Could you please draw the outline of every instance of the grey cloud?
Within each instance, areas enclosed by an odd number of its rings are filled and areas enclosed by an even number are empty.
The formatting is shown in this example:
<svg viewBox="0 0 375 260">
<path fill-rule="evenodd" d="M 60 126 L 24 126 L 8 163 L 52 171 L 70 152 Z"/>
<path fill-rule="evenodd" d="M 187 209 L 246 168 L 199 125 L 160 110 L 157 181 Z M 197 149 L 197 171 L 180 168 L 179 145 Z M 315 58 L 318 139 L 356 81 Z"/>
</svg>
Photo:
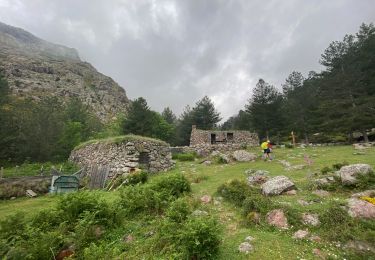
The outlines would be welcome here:
<svg viewBox="0 0 375 260">
<path fill-rule="evenodd" d="M 153 109 L 160 111 L 166 106 L 170 106 L 176 113 L 180 113 L 186 104 L 192 104 L 205 95 L 211 96 L 223 117 L 227 118 L 242 108 L 251 94 L 251 90 L 260 77 L 279 87 L 291 71 L 296 70 L 306 73 L 311 70 L 320 70 L 319 59 L 321 53 L 331 41 L 340 39 L 347 33 L 354 33 L 362 22 L 374 22 L 375 12 L 372 0 L 289 1 L 262 1 L 232 0 L 205 1 L 197 0 L 190 1 L 116 0 L 111 1 L 75 0 L 56 1 L 44 0 L 0 0 L 0 18 L 3 22 L 23 28 L 46 40 L 76 48 L 83 59 L 91 63 L 100 71 L 112 77 L 125 88 L 130 98 L 145 97 Z"/>
</svg>

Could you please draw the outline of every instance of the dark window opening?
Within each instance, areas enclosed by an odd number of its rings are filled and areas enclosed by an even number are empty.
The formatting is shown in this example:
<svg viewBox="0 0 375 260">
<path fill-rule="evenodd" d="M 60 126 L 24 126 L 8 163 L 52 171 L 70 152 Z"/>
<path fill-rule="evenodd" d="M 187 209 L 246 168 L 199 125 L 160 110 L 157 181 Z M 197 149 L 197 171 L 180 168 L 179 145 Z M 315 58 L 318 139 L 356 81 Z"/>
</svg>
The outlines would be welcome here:
<svg viewBox="0 0 375 260">
<path fill-rule="evenodd" d="M 147 169 L 149 168 L 150 160 L 150 156 L 148 152 L 140 152 L 139 159 L 139 164 L 141 168 Z"/>
<path fill-rule="evenodd" d="M 233 141 L 234 140 L 234 136 L 233 133 L 227 133 L 227 141 Z"/>
<path fill-rule="evenodd" d="M 216 142 L 216 134 L 211 134 L 211 144 L 215 144 Z"/>
</svg>

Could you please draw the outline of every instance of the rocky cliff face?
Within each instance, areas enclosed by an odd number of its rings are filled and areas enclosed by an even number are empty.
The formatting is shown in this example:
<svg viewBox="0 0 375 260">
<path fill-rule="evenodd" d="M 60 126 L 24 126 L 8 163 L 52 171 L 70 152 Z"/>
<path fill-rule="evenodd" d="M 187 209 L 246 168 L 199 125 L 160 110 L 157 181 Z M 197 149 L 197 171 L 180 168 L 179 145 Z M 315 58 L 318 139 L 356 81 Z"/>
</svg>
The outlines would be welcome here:
<svg viewBox="0 0 375 260">
<path fill-rule="evenodd" d="M 102 121 L 106 121 L 110 119 L 119 112 L 126 112 L 129 102 L 124 89 L 120 87 L 117 83 L 110 78 L 98 72 L 93 66 L 86 62 L 81 61 L 76 50 L 71 48 L 51 43 L 38 38 L 24 30 L 0 23 L 0 71 L 4 74 L 8 81 L 13 94 L 22 97 L 30 97 L 36 100 L 48 96 L 55 96 L 65 102 L 72 97 L 78 97 L 83 103 L 88 104 Z"/>
</svg>

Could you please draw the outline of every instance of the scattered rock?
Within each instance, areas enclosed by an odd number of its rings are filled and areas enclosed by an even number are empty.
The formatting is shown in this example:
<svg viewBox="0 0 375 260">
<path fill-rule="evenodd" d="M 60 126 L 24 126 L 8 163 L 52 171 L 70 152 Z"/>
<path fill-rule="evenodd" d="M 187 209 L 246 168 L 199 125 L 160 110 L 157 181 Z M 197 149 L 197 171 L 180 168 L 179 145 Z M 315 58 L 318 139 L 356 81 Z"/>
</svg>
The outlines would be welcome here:
<svg viewBox="0 0 375 260">
<path fill-rule="evenodd" d="M 204 161 L 203 164 L 207 166 L 212 164 L 212 161 L 208 160 Z"/>
<path fill-rule="evenodd" d="M 208 195 L 205 195 L 200 198 L 201 202 L 207 204 L 211 202 L 212 198 L 212 197 Z"/>
<path fill-rule="evenodd" d="M 312 192 L 314 194 L 320 197 L 326 197 L 330 195 L 331 194 L 327 191 L 323 190 L 316 190 Z"/>
<path fill-rule="evenodd" d="M 220 153 L 219 152 L 218 156 L 222 163 L 226 163 L 226 164 L 230 163 L 230 159 L 228 155 Z"/>
<path fill-rule="evenodd" d="M 268 171 L 258 170 L 253 173 L 247 178 L 248 183 L 250 186 L 259 185 L 264 183 L 268 180 L 268 176 L 269 172 Z"/>
<path fill-rule="evenodd" d="M 298 203 L 302 206 L 307 206 L 313 203 L 309 202 L 308 202 L 304 200 L 300 199 L 296 201 L 298 202 L 296 203 Z"/>
<path fill-rule="evenodd" d="M 374 245 L 364 241 L 350 241 L 343 247 L 353 249 L 357 251 L 368 252 L 370 252 L 375 253 L 375 249 Z"/>
<path fill-rule="evenodd" d="M 296 239 L 303 239 L 307 237 L 310 233 L 306 230 L 299 230 L 293 234 L 293 238 Z"/>
<path fill-rule="evenodd" d="M 127 234 L 126 238 L 125 236 L 123 240 L 125 241 L 123 242 L 129 243 L 133 242 L 134 238 L 133 236 L 129 234 L 128 236 Z"/>
<path fill-rule="evenodd" d="M 326 259 L 326 257 L 324 253 L 319 249 L 316 248 L 312 250 L 313 254 L 319 258 L 322 259 Z"/>
<path fill-rule="evenodd" d="M 360 218 L 375 219 L 375 205 L 369 202 L 360 199 L 354 198 L 352 198 L 348 200 L 348 212 L 350 216 Z"/>
<path fill-rule="evenodd" d="M 319 219 L 318 214 L 303 213 L 302 216 L 302 221 L 305 225 L 318 226 L 320 224 L 320 220 Z"/>
<path fill-rule="evenodd" d="M 257 159 L 257 155 L 253 153 L 250 153 L 244 150 L 236 150 L 238 151 L 234 151 L 232 155 L 233 157 L 236 161 L 245 162 L 253 161 Z"/>
<path fill-rule="evenodd" d="M 353 198 L 368 197 L 374 197 L 375 195 L 375 190 L 368 190 L 361 192 L 353 194 L 353 195 L 350 196 Z"/>
<path fill-rule="evenodd" d="M 328 177 L 317 179 L 316 178 L 315 182 L 319 187 L 323 187 L 332 184 L 330 183 L 334 183 L 335 181 L 334 177 L 330 176 Z"/>
<path fill-rule="evenodd" d="M 357 144 L 353 144 L 353 148 L 357 150 L 361 150 L 368 149 L 372 146 L 365 143 L 355 143 Z"/>
<path fill-rule="evenodd" d="M 200 210 L 196 210 L 192 212 L 192 215 L 195 216 L 207 216 L 208 214 L 208 212 Z"/>
<path fill-rule="evenodd" d="M 245 239 L 245 241 L 251 242 L 255 240 L 255 238 L 251 236 L 247 236 Z"/>
<path fill-rule="evenodd" d="M 253 250 L 253 246 L 249 243 L 248 242 L 244 242 L 240 244 L 238 250 L 239 248 L 239 252 L 247 254 Z"/>
<path fill-rule="evenodd" d="M 10 200 L 15 200 L 17 198 L 15 197 L 11 197 Z"/>
<path fill-rule="evenodd" d="M 373 170 L 371 166 L 367 164 L 351 164 L 353 165 L 343 166 L 338 172 L 339 176 L 340 175 L 342 183 L 345 184 L 353 184 L 357 182 L 356 176 L 361 175 L 367 175 L 373 172 Z"/>
<path fill-rule="evenodd" d="M 261 189 L 262 187 L 262 193 L 268 196 L 271 195 L 277 195 L 281 194 L 281 193 L 292 189 L 295 188 L 294 184 L 290 179 L 285 176 L 277 176 L 273 178 L 272 178 L 263 184 L 262 183 Z"/>
<path fill-rule="evenodd" d="M 290 191 L 283 192 L 283 194 L 288 195 L 296 195 L 297 193 L 297 191 L 293 189 L 294 190 L 288 190 Z"/>
<path fill-rule="evenodd" d="M 291 167 L 291 165 L 288 161 L 284 160 L 278 160 L 283 166 L 287 168 Z"/>
<path fill-rule="evenodd" d="M 309 239 L 314 242 L 321 242 L 321 238 L 320 237 L 316 235 L 312 235 L 312 237 L 311 235 Z"/>
<path fill-rule="evenodd" d="M 301 170 L 305 168 L 307 166 L 305 165 L 294 165 L 296 166 L 291 166 L 286 168 L 287 171 L 294 170 Z"/>
<path fill-rule="evenodd" d="M 282 229 L 286 229 L 288 228 L 288 224 L 287 219 L 282 209 L 276 209 L 267 213 L 266 218 L 268 224 L 275 226 Z"/>
</svg>

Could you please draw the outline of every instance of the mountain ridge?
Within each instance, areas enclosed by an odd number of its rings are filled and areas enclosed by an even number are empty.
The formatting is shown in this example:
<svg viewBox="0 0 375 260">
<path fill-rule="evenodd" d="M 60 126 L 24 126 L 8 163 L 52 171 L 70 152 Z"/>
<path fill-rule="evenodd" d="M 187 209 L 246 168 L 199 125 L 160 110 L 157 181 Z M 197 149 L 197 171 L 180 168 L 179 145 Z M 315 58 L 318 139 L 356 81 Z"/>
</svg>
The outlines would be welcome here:
<svg viewBox="0 0 375 260">
<path fill-rule="evenodd" d="M 75 49 L 45 41 L 22 29 L 5 24 L 0 22 L 0 70 L 8 80 L 10 88 L 13 94 L 19 97 L 29 97 L 35 100 L 39 100 L 44 97 L 49 96 L 54 96 L 65 102 L 74 97 L 78 98 L 85 104 L 89 105 L 97 116 L 104 122 L 109 120 L 119 113 L 126 113 L 128 106 L 130 102 L 126 95 L 126 91 L 122 88 L 111 78 L 97 71 L 90 63 L 81 61 L 78 53 Z"/>
</svg>

